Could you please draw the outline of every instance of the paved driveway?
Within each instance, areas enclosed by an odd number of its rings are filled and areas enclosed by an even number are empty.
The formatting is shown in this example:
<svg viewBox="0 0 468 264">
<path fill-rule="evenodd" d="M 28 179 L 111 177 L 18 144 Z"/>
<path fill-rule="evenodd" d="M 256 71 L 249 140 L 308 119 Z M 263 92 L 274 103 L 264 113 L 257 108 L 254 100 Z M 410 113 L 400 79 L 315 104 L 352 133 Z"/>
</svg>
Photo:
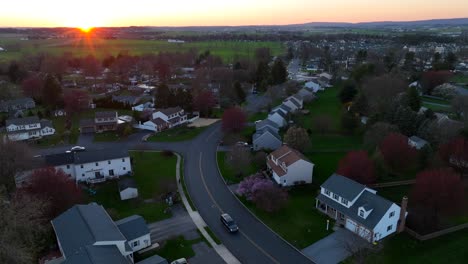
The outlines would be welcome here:
<svg viewBox="0 0 468 264">
<path fill-rule="evenodd" d="M 360 249 L 371 245 L 368 242 L 354 234 L 350 231 L 343 228 L 339 228 L 338 230 L 301 251 L 310 258 L 317 264 L 335 264 L 340 262 L 344 260 L 351 255 L 351 252 L 354 252 Z"/>
</svg>

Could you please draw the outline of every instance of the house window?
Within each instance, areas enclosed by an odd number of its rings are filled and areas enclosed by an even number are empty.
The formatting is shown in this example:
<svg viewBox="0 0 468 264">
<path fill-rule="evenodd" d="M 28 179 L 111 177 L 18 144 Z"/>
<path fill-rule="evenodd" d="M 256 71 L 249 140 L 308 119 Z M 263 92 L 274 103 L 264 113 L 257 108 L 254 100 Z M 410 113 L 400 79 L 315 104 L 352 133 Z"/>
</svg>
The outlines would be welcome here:
<svg viewBox="0 0 468 264">
<path fill-rule="evenodd" d="M 123 167 L 123 170 L 126 170 L 126 167 Z"/>
<path fill-rule="evenodd" d="M 325 190 L 325 194 L 328 196 L 330 196 L 330 191 L 329 190 Z"/>
<path fill-rule="evenodd" d="M 83 165 L 80 165 L 80 168 L 83 168 Z"/>
<path fill-rule="evenodd" d="M 359 215 L 360 217 L 364 217 L 364 210 L 359 210 Z"/>
<path fill-rule="evenodd" d="M 109 159 L 108 164 L 111 164 L 111 161 Z"/>
<path fill-rule="evenodd" d="M 100 165 L 96 162 L 95 165 L 98 166 Z"/>
<path fill-rule="evenodd" d="M 392 225 L 389 225 L 387 228 L 387 232 L 391 230 L 392 230 Z"/>
<path fill-rule="evenodd" d="M 134 241 L 132 245 L 132 247 L 136 247 L 139 246 L 139 241 L 137 240 L 138 241 Z"/>
<path fill-rule="evenodd" d="M 125 158 L 122 158 L 122 162 L 125 162 Z"/>
<path fill-rule="evenodd" d="M 344 205 L 348 205 L 348 200 L 347 200 L 343 198 L 342 197 L 342 202 Z"/>
<path fill-rule="evenodd" d="M 339 196 L 337 194 L 333 194 L 333 199 L 338 200 L 339 200 Z"/>
<path fill-rule="evenodd" d="M 70 169 L 70 165 L 65 166 L 68 168 L 66 169 Z"/>
<path fill-rule="evenodd" d="M 85 177 L 85 174 L 82 174 L 82 177 Z"/>
<path fill-rule="evenodd" d="M 392 211 L 389 216 L 389 218 L 393 217 L 395 215 L 395 211 Z"/>
<path fill-rule="evenodd" d="M 109 174 L 110 176 L 114 176 L 114 170 L 109 170 Z"/>
</svg>

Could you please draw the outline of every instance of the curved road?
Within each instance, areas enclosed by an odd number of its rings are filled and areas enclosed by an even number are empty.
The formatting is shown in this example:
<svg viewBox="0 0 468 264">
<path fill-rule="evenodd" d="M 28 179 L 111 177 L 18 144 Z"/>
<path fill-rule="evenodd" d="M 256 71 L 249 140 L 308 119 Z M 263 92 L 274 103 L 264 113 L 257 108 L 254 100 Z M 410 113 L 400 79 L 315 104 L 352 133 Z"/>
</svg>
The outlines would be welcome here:
<svg viewBox="0 0 468 264">
<path fill-rule="evenodd" d="M 94 143 L 90 140 L 86 140 L 86 136 L 80 138 L 79 144 L 90 149 L 121 148 L 135 149 L 142 144 L 148 150 L 160 150 L 167 149 L 180 153 L 184 158 L 184 178 L 190 196 L 200 214 L 209 227 L 238 260 L 243 263 L 313 263 L 308 258 L 284 241 L 262 223 L 257 220 L 233 195 L 227 187 L 222 179 L 218 169 L 216 159 L 217 145 L 222 136 L 219 123 L 208 128 L 192 141 L 169 143 L 141 142 L 141 138 L 145 133 L 136 133 L 123 142 Z M 239 226 L 239 232 L 235 234 L 229 234 L 219 220 L 220 213 L 228 213 L 235 219 Z M 41 154 L 48 154 L 66 151 L 70 146 L 60 147 L 40 150 Z"/>
</svg>

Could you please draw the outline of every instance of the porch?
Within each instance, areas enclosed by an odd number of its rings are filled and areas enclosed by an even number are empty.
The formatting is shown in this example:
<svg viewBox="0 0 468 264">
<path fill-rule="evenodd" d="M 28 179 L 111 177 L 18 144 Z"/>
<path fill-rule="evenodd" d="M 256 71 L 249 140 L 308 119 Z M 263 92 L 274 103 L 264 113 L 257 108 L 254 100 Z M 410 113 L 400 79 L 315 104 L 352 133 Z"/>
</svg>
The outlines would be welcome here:
<svg viewBox="0 0 468 264">
<path fill-rule="evenodd" d="M 346 216 L 342 213 L 334 208 L 325 203 L 324 203 L 318 199 L 316 199 L 316 208 L 321 212 L 327 215 L 336 221 L 335 225 L 344 225 L 346 220 Z"/>
</svg>

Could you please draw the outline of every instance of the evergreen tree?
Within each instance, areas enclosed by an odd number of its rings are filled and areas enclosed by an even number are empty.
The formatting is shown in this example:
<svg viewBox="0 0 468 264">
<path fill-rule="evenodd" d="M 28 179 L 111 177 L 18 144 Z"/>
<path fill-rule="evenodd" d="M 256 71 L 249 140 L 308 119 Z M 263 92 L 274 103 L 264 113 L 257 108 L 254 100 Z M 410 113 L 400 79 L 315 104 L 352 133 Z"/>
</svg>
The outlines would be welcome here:
<svg viewBox="0 0 468 264">
<path fill-rule="evenodd" d="M 339 94 L 339 97 L 342 103 L 346 103 L 352 101 L 357 93 L 356 85 L 352 82 L 347 81 L 343 86 Z"/>
<path fill-rule="evenodd" d="M 246 95 L 244 91 L 241 86 L 240 82 L 236 81 L 234 84 L 234 88 L 237 98 L 237 103 L 240 104 L 246 100 Z"/>
<path fill-rule="evenodd" d="M 369 103 L 367 97 L 364 93 L 360 92 L 353 104 L 351 108 L 352 112 L 357 113 L 363 115 L 368 115 L 369 109 Z"/>
<path fill-rule="evenodd" d="M 56 108 L 56 107 L 60 100 L 62 95 L 62 89 L 58 81 L 53 75 L 49 74 L 45 77 L 45 81 L 43 89 L 43 95 L 42 97 L 44 102 L 48 107 L 52 108 Z"/>
<path fill-rule="evenodd" d="M 171 93 L 168 86 L 166 84 L 162 84 L 158 86 L 156 95 L 155 96 L 155 104 L 157 108 L 167 108 L 169 105 L 169 101 L 171 94 Z"/>
<path fill-rule="evenodd" d="M 256 85 L 257 89 L 261 91 L 265 91 L 267 87 L 270 80 L 270 68 L 267 63 L 262 61 L 262 62 L 259 63 L 257 67 L 256 76 L 255 81 L 256 79 Z"/>
<path fill-rule="evenodd" d="M 278 58 L 279 59 L 276 59 L 271 70 L 272 84 L 276 85 L 279 84 L 283 83 L 287 80 L 287 76 L 288 76 L 287 70 L 282 60 Z"/>
<path fill-rule="evenodd" d="M 414 111 L 418 112 L 421 107 L 421 100 L 418 93 L 417 89 L 414 87 L 409 87 L 406 93 L 406 98 L 408 106 Z"/>
</svg>

